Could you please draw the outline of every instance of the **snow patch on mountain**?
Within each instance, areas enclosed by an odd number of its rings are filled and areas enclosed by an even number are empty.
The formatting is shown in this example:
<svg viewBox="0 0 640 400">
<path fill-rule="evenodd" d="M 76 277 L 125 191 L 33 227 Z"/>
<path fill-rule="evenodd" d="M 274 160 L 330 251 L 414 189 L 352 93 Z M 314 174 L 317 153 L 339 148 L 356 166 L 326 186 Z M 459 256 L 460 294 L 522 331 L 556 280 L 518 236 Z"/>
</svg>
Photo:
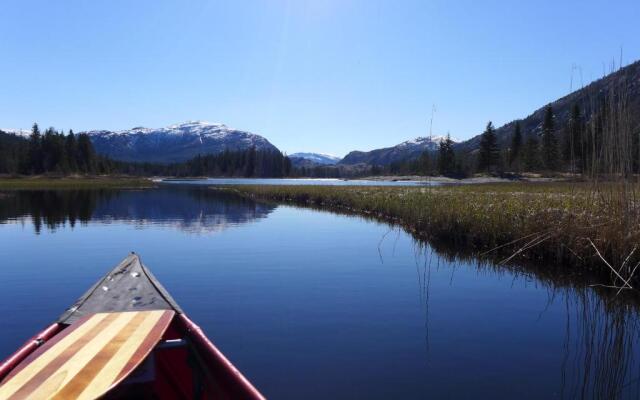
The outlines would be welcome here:
<svg viewBox="0 0 640 400">
<path fill-rule="evenodd" d="M 0 128 L 0 131 L 10 134 L 27 138 L 31 135 L 31 130 L 22 129 L 18 129 Z"/>
<path fill-rule="evenodd" d="M 419 146 L 427 148 L 430 150 L 434 150 L 438 147 L 440 143 L 446 140 L 446 136 L 433 136 L 429 137 L 418 137 L 401 143 L 394 147 L 400 148 L 414 146 Z"/>
<path fill-rule="evenodd" d="M 368 164 L 371 165 L 388 165 L 392 163 L 415 159 L 426 151 L 437 151 L 441 142 L 447 139 L 445 136 L 436 135 L 429 137 L 418 137 L 403 142 L 397 145 L 390 147 L 372 150 L 367 152 L 359 151 L 353 151 L 346 155 L 339 163 L 343 165 Z"/>
<path fill-rule="evenodd" d="M 298 152 L 289 155 L 290 158 L 295 159 L 293 158 L 308 160 L 314 163 L 325 165 L 331 165 L 335 164 L 340 161 L 341 158 L 336 156 L 320 153 L 302 152 Z"/>
<path fill-rule="evenodd" d="M 276 147 L 262 136 L 245 131 L 234 129 L 220 123 L 212 123 L 204 121 L 188 121 L 183 123 L 175 124 L 162 128 L 155 128 L 137 127 L 127 130 L 112 131 L 106 130 L 94 130 L 83 132 L 89 135 L 97 152 L 119 160 L 132 161 L 159 162 L 163 163 L 184 161 L 201 154 L 215 154 L 226 150 L 233 151 L 245 150 L 254 147 L 258 150 L 279 151 Z"/>
</svg>

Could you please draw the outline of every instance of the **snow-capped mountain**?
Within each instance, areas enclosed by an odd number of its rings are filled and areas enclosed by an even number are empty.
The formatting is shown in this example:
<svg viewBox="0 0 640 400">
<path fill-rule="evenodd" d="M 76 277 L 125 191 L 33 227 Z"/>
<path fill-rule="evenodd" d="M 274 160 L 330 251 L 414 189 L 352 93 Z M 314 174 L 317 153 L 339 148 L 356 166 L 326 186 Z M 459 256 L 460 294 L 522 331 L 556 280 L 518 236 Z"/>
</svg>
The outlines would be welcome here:
<svg viewBox="0 0 640 400">
<path fill-rule="evenodd" d="M 378 149 L 366 152 L 358 151 L 353 151 L 346 155 L 338 164 L 349 165 L 364 163 L 372 165 L 388 165 L 394 162 L 407 160 L 417 158 L 425 151 L 437 151 L 439 144 L 447 138 L 443 136 L 432 136 L 431 138 L 427 137 L 418 137 L 414 139 L 406 141 L 392 147 Z"/>
<path fill-rule="evenodd" d="M 22 129 L 10 129 L 0 128 L 0 132 L 1 131 L 5 133 L 27 138 L 30 136 L 31 132 L 30 130 Z"/>
<path fill-rule="evenodd" d="M 125 161 L 154 162 L 168 163 L 185 161 L 200 154 L 213 154 L 228 150 L 234 151 L 247 149 L 254 147 L 258 150 L 279 150 L 262 136 L 248 132 L 230 128 L 223 124 L 200 121 L 190 121 L 158 129 L 140 127 L 119 131 L 95 130 L 84 132 L 89 135 L 97 152 L 115 159 Z"/>
<path fill-rule="evenodd" d="M 298 152 L 288 155 L 294 166 L 308 165 L 334 165 L 338 163 L 342 158 L 326 154 L 318 153 L 302 152 Z"/>
</svg>

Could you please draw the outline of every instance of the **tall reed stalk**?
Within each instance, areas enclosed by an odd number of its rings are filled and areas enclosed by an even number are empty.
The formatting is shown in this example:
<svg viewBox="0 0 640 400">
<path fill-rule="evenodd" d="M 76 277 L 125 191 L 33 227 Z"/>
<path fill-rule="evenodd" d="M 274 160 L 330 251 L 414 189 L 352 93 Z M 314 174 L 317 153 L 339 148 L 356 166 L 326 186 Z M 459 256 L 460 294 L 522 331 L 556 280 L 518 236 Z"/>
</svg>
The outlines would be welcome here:
<svg viewBox="0 0 640 400">
<path fill-rule="evenodd" d="M 607 211 L 608 225 L 602 228 L 619 230 L 622 235 L 618 236 L 625 242 L 616 244 L 601 241 L 597 243 L 586 237 L 595 249 L 607 264 L 611 265 L 613 281 L 620 285 L 620 275 L 630 278 L 637 266 L 635 254 L 638 243 L 638 233 L 639 225 L 637 196 L 640 183 L 634 175 L 640 159 L 639 132 L 634 123 L 638 118 L 631 113 L 630 90 L 636 82 L 625 71 L 620 70 L 604 91 L 588 93 L 588 106 L 590 117 L 586 125 L 586 137 L 581 140 L 584 150 L 583 157 L 589 157 L 589 162 L 581 161 L 585 167 L 583 174 L 591 184 L 589 200 L 594 206 Z M 620 252 L 612 252 L 611 247 L 619 247 Z"/>
</svg>

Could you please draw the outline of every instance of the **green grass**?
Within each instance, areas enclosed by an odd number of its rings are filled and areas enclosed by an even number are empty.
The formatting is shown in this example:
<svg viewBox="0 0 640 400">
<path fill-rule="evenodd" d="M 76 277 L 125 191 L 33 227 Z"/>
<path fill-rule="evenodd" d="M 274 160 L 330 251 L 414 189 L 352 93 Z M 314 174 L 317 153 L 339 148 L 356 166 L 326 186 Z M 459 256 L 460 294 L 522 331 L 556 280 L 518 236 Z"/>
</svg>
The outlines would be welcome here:
<svg viewBox="0 0 640 400">
<path fill-rule="evenodd" d="M 41 177 L 24 177 L 20 178 L 0 178 L 0 190 L 47 190 L 70 189 L 113 189 L 136 188 L 143 188 L 154 187 L 156 184 L 150 180 L 141 178 L 119 177 L 67 177 L 63 178 Z"/>
<path fill-rule="evenodd" d="M 620 195 L 620 187 L 613 185 L 600 185 L 597 189 L 587 183 L 502 183 L 494 184 L 431 187 L 359 187 L 299 186 L 236 186 L 226 189 L 255 199 L 330 209 L 343 212 L 354 213 L 388 221 L 402 226 L 419 238 L 447 244 L 454 248 L 508 262 L 511 255 L 518 254 L 513 259 L 525 258 L 551 262 L 553 266 L 562 265 L 613 273 L 597 254 L 591 242 L 596 246 L 607 261 L 618 269 L 640 240 L 640 219 L 633 201 Z M 639 258 L 633 253 L 620 273 L 626 277 Z"/>
</svg>

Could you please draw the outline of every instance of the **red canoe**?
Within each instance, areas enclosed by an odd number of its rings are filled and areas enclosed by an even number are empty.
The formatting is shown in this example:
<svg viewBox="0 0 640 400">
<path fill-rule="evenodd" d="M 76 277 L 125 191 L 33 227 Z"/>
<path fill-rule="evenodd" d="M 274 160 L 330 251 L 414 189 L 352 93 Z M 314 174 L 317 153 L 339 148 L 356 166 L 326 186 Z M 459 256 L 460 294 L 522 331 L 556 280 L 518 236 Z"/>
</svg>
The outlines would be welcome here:
<svg viewBox="0 0 640 400">
<path fill-rule="evenodd" d="M 52 325 L 35 336 L 0 365 L 0 399 L 91 399 L 95 398 L 122 399 L 264 399 L 260 393 L 209 340 L 198 326 L 190 320 L 135 254 L 131 254 L 89 290 Z"/>
</svg>

